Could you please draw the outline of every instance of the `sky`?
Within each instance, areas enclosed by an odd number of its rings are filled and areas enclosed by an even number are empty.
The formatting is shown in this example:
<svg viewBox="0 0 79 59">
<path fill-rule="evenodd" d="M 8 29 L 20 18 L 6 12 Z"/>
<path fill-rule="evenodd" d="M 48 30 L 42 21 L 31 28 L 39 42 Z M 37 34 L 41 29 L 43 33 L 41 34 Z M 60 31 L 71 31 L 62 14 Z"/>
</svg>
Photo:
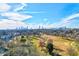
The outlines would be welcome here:
<svg viewBox="0 0 79 59">
<path fill-rule="evenodd" d="M 57 28 L 62 27 L 75 28 L 79 28 L 79 4 L 77 3 L 0 3 L 0 29 L 13 29 L 21 27 L 22 28 L 26 28 L 28 27 L 29 29 L 33 28 L 31 29 L 36 29 L 40 27 L 41 28 L 48 28 L 46 29 L 51 28 Z"/>
</svg>

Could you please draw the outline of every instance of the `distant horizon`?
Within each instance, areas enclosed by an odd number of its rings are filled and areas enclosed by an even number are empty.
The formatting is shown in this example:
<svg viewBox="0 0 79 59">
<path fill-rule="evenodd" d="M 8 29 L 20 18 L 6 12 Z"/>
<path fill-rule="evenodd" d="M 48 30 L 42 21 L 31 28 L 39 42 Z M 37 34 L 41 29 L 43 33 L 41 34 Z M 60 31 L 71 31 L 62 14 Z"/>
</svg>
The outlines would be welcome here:
<svg viewBox="0 0 79 59">
<path fill-rule="evenodd" d="M 43 30 L 53 29 L 51 30 L 56 29 L 79 29 L 79 28 L 70 28 L 64 27 L 61 27 L 57 28 L 21 28 L 9 29 L 0 29 L 0 31 L 3 30 L 42 30 L 45 29 Z"/>
</svg>

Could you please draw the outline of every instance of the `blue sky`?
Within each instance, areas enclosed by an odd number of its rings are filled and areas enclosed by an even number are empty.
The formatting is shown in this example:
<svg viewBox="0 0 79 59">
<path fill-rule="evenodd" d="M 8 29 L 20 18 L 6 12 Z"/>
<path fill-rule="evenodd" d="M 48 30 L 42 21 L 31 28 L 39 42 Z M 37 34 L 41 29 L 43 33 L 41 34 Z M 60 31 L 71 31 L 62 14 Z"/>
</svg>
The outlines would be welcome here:
<svg viewBox="0 0 79 59">
<path fill-rule="evenodd" d="M 21 4 L 21 3 L 9 3 L 9 4 L 1 4 L 1 6 L 0 6 L 0 14 L 2 15 L 0 16 L 0 21 L 2 25 L 2 21 L 4 23 L 10 22 L 10 23 L 8 23 L 8 25 L 6 26 L 11 27 L 11 26 L 14 26 L 12 24 L 15 24 L 15 26 L 14 27 L 16 27 L 16 24 L 15 23 L 13 23 L 13 21 L 17 21 L 17 23 L 23 23 L 19 25 L 25 26 L 26 25 L 30 27 L 33 27 L 34 28 L 34 27 L 36 28 L 40 26 L 42 26 L 47 28 L 62 27 L 66 26 L 66 27 L 75 28 L 77 27 L 78 28 L 79 27 L 79 4 L 76 3 L 28 3 L 26 4 L 26 3 L 23 3 Z M 11 25 L 11 26 L 8 26 L 8 25 Z M 4 6 L 3 8 L 2 6 Z M 11 21 L 9 21 L 10 19 Z M 18 24 L 17 27 L 18 27 Z M 12 22 L 12 24 L 11 23 Z M 6 20 L 6 21 L 5 20 Z M 5 24 L 4 25 L 5 25 Z M 37 26 L 38 25 L 38 26 Z M 3 26 L 2 27 L 3 27 Z"/>
</svg>

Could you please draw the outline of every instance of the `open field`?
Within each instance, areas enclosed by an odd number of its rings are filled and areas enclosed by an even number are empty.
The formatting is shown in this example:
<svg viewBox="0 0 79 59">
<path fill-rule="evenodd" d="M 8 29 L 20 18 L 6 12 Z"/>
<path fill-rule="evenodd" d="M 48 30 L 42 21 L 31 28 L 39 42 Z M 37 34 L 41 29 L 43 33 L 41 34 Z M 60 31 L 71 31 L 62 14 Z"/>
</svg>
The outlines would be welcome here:
<svg viewBox="0 0 79 59">
<path fill-rule="evenodd" d="M 45 44 L 46 42 L 45 46 L 50 38 L 51 39 L 53 40 L 52 44 L 54 45 L 54 49 L 53 52 L 62 56 L 78 56 L 79 54 L 79 42 L 76 41 L 71 39 L 72 40 L 67 40 L 67 38 L 66 37 L 56 36 L 44 34 L 40 35 L 42 36 L 33 36 L 35 35 L 28 36 L 24 36 L 25 40 L 23 43 L 21 40 L 21 36 L 18 36 L 14 38 L 14 39 L 9 41 L 6 46 L 7 46 L 8 50 L 9 49 L 5 55 L 24 55 L 35 56 L 33 55 L 38 56 L 50 56 L 48 52 L 47 51 L 46 47 L 43 47 L 43 48 L 39 46 L 39 40 L 42 40 L 40 39 L 45 40 Z"/>
</svg>

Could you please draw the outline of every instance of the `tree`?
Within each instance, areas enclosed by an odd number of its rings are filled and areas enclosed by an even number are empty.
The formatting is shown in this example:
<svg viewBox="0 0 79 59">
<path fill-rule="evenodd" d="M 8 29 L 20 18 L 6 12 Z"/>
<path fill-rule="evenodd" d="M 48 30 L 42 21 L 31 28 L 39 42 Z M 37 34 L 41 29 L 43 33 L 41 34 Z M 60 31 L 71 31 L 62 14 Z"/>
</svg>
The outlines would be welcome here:
<svg viewBox="0 0 79 59">
<path fill-rule="evenodd" d="M 54 48 L 53 49 L 53 44 L 52 43 L 48 43 L 46 47 L 50 55 L 52 55 L 52 52 Z"/>
<path fill-rule="evenodd" d="M 21 36 L 21 40 L 20 41 L 24 43 L 26 42 L 26 38 L 25 40 L 24 36 Z"/>
</svg>

